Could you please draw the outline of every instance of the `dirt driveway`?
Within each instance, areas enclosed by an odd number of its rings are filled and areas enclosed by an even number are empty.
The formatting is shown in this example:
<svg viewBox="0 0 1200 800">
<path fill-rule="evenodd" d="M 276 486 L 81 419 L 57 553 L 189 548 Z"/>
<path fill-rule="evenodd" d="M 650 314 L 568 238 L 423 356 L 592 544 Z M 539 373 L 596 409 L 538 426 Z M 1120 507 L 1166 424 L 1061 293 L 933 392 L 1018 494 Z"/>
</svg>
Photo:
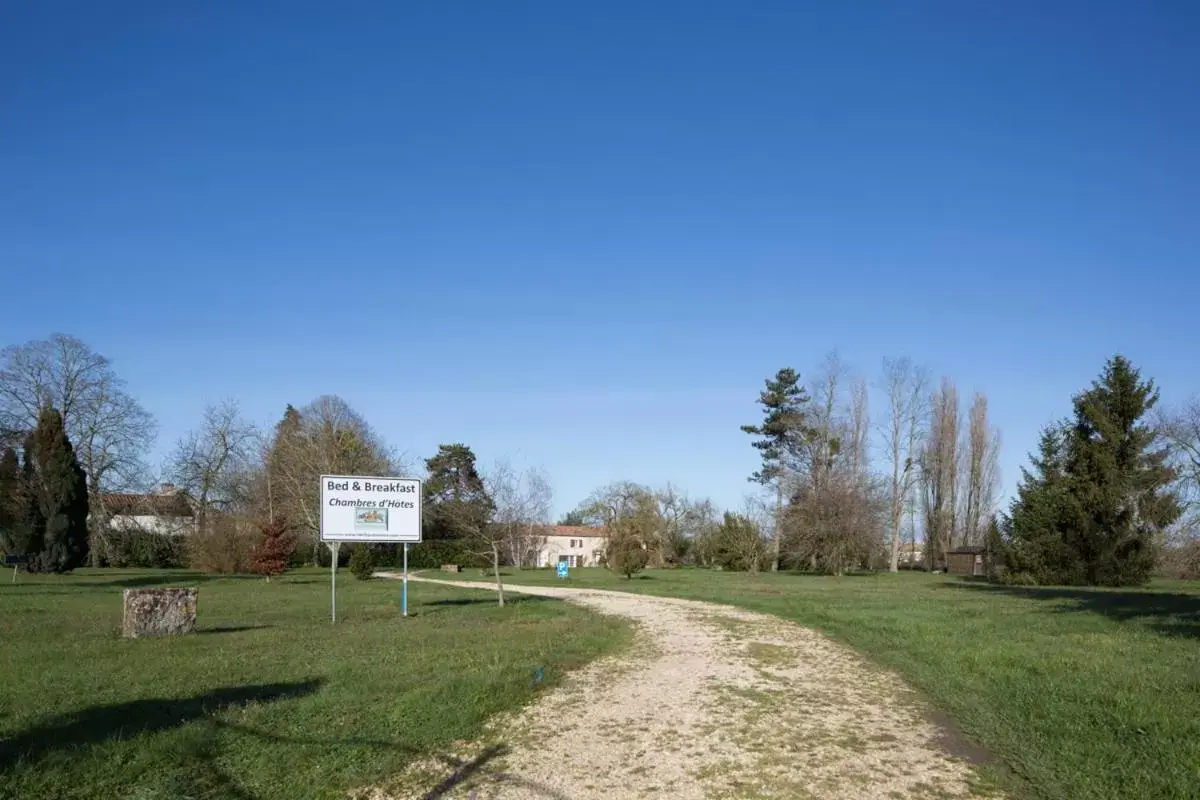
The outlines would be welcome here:
<svg viewBox="0 0 1200 800">
<path fill-rule="evenodd" d="M 485 741 L 464 745 L 449 776 L 444 763 L 427 763 L 357 796 L 374 800 L 409 798 L 504 798 L 536 800 L 648 798 L 962 798 L 983 796 L 972 789 L 972 769 L 952 740 L 897 678 L 814 631 L 778 618 L 714 604 L 598 590 L 511 586 L 510 591 L 561 598 L 633 621 L 637 629 L 634 647 L 618 656 L 600 659 L 572 674 L 519 713 L 494 722 Z M 483 590 L 487 584 L 459 581 L 431 581 Z"/>
</svg>

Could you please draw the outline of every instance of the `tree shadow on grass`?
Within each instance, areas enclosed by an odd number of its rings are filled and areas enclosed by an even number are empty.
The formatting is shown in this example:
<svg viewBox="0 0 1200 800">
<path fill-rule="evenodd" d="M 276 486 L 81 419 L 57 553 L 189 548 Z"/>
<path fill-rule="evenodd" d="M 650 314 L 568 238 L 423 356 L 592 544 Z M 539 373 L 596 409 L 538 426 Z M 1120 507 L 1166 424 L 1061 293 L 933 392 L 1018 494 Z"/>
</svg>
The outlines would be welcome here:
<svg viewBox="0 0 1200 800">
<path fill-rule="evenodd" d="M 56 716 L 33 726 L 0 743 L 0 773 L 7 771 L 19 762 L 26 763 L 36 761 L 53 752 L 74 750 L 100 744 L 112 738 L 128 738 L 144 733 L 155 733 L 179 727 L 193 721 L 207 717 L 224 708 L 284 700 L 312 694 L 319 690 L 323 682 L 320 678 L 302 682 L 225 687 L 191 697 L 170 699 L 165 698 L 145 699 L 89 708 Z"/>
<path fill-rule="evenodd" d="M 502 766 L 491 762 L 509 753 L 510 749 L 505 743 L 491 744 L 469 759 L 443 751 L 431 753 L 394 742 L 365 738 L 347 738 L 327 739 L 279 735 L 232 723 L 213 721 L 217 726 L 276 744 L 315 746 L 332 749 L 340 747 L 366 747 L 403 752 L 412 757 L 429 757 L 439 762 L 447 772 L 444 778 L 422 796 L 422 800 L 440 800 L 462 784 L 475 785 L 501 783 L 522 788 L 528 796 L 553 800 L 569 800 L 569 796 L 550 786 L 522 778 L 504 770 Z M 411 785 L 406 784 L 406 788 L 411 790 Z"/>
<path fill-rule="evenodd" d="M 78 594 L 88 592 L 107 592 L 117 589 L 165 587 L 195 586 L 216 581 L 228 581 L 263 580 L 260 576 L 246 575 L 214 574 L 186 571 L 168 573 L 137 575 L 97 580 L 85 575 L 82 580 L 71 580 L 71 576 L 67 576 L 64 580 L 52 582 L 28 582 L 31 578 L 35 580 L 41 575 L 23 576 L 26 581 L 20 581 L 14 586 L 20 588 L 20 594 Z"/>
<path fill-rule="evenodd" d="M 1026 599 L 1057 601 L 1055 612 L 1092 612 L 1119 622 L 1135 622 L 1155 632 L 1169 637 L 1200 638 L 1200 595 L 1168 592 L 1118 590 L 1081 587 L 1034 587 L 1010 586 L 969 581 L 942 584 L 947 588 L 999 594 Z"/>
<path fill-rule="evenodd" d="M 274 627 L 269 625 L 230 625 L 226 626 L 216 626 L 205 628 L 198 628 L 193 632 L 198 635 L 206 635 L 243 632 L 248 631 L 267 629 Z"/>
<path fill-rule="evenodd" d="M 490 597 L 455 598 L 423 602 L 419 605 L 430 607 L 455 607 L 479 605 L 486 605 L 497 606 L 498 602 L 494 594 Z M 527 595 L 514 592 L 513 594 L 505 593 L 505 605 L 528 604 L 554 602 L 555 599 L 536 595 Z"/>
</svg>

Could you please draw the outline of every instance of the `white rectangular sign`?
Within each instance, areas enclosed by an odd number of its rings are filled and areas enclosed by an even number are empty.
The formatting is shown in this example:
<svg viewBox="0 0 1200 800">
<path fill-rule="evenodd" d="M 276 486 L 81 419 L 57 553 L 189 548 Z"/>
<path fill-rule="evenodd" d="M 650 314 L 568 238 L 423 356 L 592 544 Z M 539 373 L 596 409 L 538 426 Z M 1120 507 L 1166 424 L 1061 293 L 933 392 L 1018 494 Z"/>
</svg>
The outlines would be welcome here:
<svg viewBox="0 0 1200 800">
<path fill-rule="evenodd" d="M 320 479 L 321 537 L 322 541 L 335 541 L 397 543 L 421 541 L 421 481 L 416 479 L 391 477 L 322 475 Z"/>
</svg>

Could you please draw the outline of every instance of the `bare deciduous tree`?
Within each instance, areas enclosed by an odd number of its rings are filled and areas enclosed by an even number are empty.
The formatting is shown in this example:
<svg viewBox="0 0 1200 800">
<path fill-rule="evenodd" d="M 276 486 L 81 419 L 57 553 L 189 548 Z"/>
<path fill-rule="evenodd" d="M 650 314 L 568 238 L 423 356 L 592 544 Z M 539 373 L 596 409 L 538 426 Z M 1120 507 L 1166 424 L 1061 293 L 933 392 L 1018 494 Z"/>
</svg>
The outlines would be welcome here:
<svg viewBox="0 0 1200 800">
<path fill-rule="evenodd" d="M 958 414 L 959 403 L 957 390 L 951 378 L 943 378 L 941 388 L 932 395 L 929 426 L 921 461 L 922 497 L 927 563 L 931 568 L 945 563 L 945 553 L 953 547 L 955 531 L 957 526 L 958 454 L 959 431 Z"/>
<path fill-rule="evenodd" d="M 508 461 L 498 461 L 483 478 L 486 490 L 495 506 L 491 523 L 479 532 L 471 544 L 484 555 L 492 559 L 499 597 L 503 606 L 503 588 L 499 568 L 505 562 L 520 566 L 531 563 L 546 540 L 546 531 L 550 525 L 553 490 L 545 471 L 530 468 L 521 474 Z"/>
<path fill-rule="evenodd" d="M 794 562 L 839 574 L 847 568 L 867 565 L 878 551 L 881 530 L 877 486 L 869 470 L 869 421 L 866 383 L 860 380 L 852 383 L 849 397 L 844 400 L 841 385 L 848 372 L 834 353 L 828 357 L 817 373 L 811 391 L 814 400 L 812 418 L 793 470 L 796 481 L 785 518 L 788 524 L 789 555 Z"/>
<path fill-rule="evenodd" d="M 1200 533 L 1200 396 L 1194 396 L 1175 409 L 1161 409 L 1157 414 L 1155 422 L 1160 435 L 1170 447 L 1172 461 L 1178 476 L 1178 493 L 1185 506 L 1185 514 L 1181 530 L 1189 538 Z"/>
<path fill-rule="evenodd" d="M 881 387 L 887 398 L 888 416 L 882 428 L 883 442 L 890 461 L 889 510 L 888 516 L 890 543 L 889 570 L 897 572 L 900 558 L 902 517 L 919 474 L 918 462 L 920 455 L 921 431 L 927 408 L 928 374 L 925 370 L 917 367 L 907 358 L 884 359 Z"/>
<path fill-rule="evenodd" d="M 44 407 L 54 407 L 62 413 L 66 429 L 82 466 L 88 475 L 91 508 L 103 510 L 100 500 L 104 491 L 133 488 L 145 484 L 146 466 L 143 459 L 157 435 L 153 417 L 127 392 L 108 359 L 92 350 L 81 340 L 62 334 L 55 334 L 47 339 L 9 347 L 0 352 L 0 430 L 23 434 L 35 427 L 39 413 Z"/>
<path fill-rule="evenodd" d="M 192 431 L 179 441 L 168 466 L 168 473 L 178 486 L 190 493 L 197 503 L 197 532 L 203 535 L 208 533 L 211 512 L 227 512 L 247 499 L 247 490 L 255 456 L 259 451 L 259 435 L 256 428 L 242 418 L 235 400 L 228 400 L 205 409 L 200 427 Z"/>
<path fill-rule="evenodd" d="M 961 545 L 979 544 L 983 540 L 984 528 L 994 509 L 995 495 L 999 478 L 998 470 L 999 432 L 991 428 L 988 419 L 988 405 L 986 396 L 981 393 L 975 393 L 968 416 L 968 423 L 961 462 L 962 472 L 960 483 L 962 487 Z"/>
</svg>

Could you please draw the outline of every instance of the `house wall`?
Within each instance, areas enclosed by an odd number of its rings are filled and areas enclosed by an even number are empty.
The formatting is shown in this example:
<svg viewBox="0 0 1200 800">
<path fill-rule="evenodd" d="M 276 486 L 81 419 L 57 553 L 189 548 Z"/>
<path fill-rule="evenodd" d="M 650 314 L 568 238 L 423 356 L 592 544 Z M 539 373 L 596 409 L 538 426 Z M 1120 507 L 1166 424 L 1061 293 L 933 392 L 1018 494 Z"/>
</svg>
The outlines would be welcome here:
<svg viewBox="0 0 1200 800">
<path fill-rule="evenodd" d="M 579 536 L 571 536 L 547 535 L 538 553 L 537 566 L 542 567 L 557 564 L 562 556 L 575 557 L 576 566 L 597 566 L 603 555 L 605 544 L 605 537 L 591 535 Z"/>
</svg>

